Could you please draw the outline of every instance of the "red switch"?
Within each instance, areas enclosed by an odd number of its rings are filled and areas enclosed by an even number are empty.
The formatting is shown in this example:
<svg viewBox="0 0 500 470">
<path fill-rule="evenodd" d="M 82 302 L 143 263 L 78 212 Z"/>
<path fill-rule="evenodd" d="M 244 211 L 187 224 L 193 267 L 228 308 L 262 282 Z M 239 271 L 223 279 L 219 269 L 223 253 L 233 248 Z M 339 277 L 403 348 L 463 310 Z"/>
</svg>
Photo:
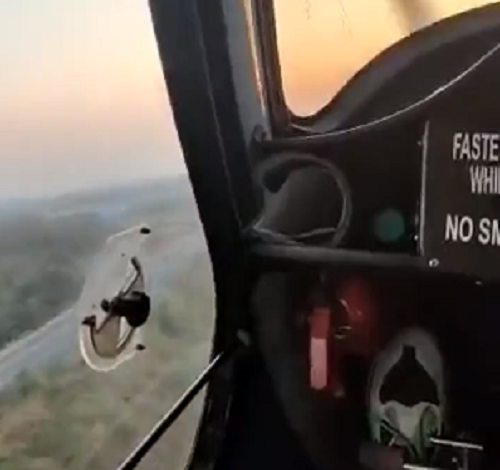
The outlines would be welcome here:
<svg viewBox="0 0 500 470">
<path fill-rule="evenodd" d="M 330 310 L 325 306 L 318 306 L 313 308 L 310 318 L 310 383 L 312 388 L 318 390 L 323 390 L 328 386 L 330 369 L 329 358 L 329 346 L 330 316 Z"/>
</svg>

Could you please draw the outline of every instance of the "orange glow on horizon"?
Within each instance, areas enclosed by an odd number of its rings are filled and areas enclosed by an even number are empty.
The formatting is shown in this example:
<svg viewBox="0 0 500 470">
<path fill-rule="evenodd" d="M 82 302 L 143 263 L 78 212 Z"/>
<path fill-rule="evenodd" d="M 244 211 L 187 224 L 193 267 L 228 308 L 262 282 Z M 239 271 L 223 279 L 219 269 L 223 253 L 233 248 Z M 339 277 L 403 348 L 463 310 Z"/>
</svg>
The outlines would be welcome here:
<svg viewBox="0 0 500 470">
<path fill-rule="evenodd" d="M 148 115 L 154 107 L 164 112 L 168 102 L 159 59 L 151 25 L 148 17 L 131 17 L 138 9 L 130 9 L 127 14 L 116 14 L 112 21 L 101 28 L 94 27 L 91 23 L 80 25 L 80 34 L 76 33 L 66 42 L 61 41 L 58 50 L 44 56 L 19 57 L 21 71 L 15 78 L 3 83 L 0 89 L 3 114 L 10 123 L 26 125 L 30 123 L 47 126 L 49 122 L 78 122 L 82 124 L 103 123 L 111 125 L 132 119 L 148 119 Z M 143 8 L 143 13 L 147 13 L 147 8 Z"/>
<path fill-rule="evenodd" d="M 408 19 L 402 19 L 400 2 L 404 0 L 347 0 L 343 1 L 313 0 L 274 0 L 277 28 L 277 33 L 284 92 L 290 108 L 298 115 L 310 115 L 326 105 L 345 83 L 368 62 L 379 53 L 408 34 Z M 430 23 L 475 7 L 491 3 L 491 0 L 419 0 L 425 7 L 425 11 L 431 14 Z"/>
<path fill-rule="evenodd" d="M 20 193 L 37 194 L 92 184 L 96 181 L 112 181 L 184 170 L 184 163 L 169 103 L 153 30 L 147 0 L 122 0 L 118 9 L 114 0 L 44 0 L 43 7 L 38 0 L 0 3 L 0 12 L 6 20 L 0 31 L 0 53 L 3 69 L 0 79 L 0 152 L 1 158 L 0 197 Z M 401 38 L 407 31 L 393 3 L 411 0 L 342 0 L 267 0 L 275 3 L 284 92 L 291 109 L 298 114 L 310 114 L 324 106 L 351 77 L 376 54 Z M 418 0 L 430 4 L 434 17 L 440 18 L 489 1 L 482 0 Z M 53 181 L 48 189 L 47 174 Z"/>
<path fill-rule="evenodd" d="M 0 80 L 0 99 L 2 106 L 0 121 L 0 198 L 46 195 L 87 187 L 183 172 L 185 167 L 170 107 L 149 12 L 147 0 L 122 0 L 118 9 L 114 0 L 46 0 L 43 6 L 36 0 L 26 0 L 22 2 L 10 2 L 0 5 L 0 13 L 9 20 L 0 33 L 0 55 L 5 68 Z"/>
</svg>

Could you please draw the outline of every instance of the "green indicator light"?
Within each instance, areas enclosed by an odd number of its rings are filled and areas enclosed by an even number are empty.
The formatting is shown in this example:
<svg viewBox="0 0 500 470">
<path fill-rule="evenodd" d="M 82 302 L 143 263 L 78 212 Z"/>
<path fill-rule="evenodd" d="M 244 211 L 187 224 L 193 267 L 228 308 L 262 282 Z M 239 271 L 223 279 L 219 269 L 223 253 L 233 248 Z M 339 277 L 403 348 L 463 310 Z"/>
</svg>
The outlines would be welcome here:
<svg viewBox="0 0 500 470">
<path fill-rule="evenodd" d="M 405 222 L 401 213 L 394 209 L 386 209 L 375 216 L 373 225 L 373 229 L 377 238 L 382 242 L 387 243 L 397 242 L 405 233 Z"/>
</svg>

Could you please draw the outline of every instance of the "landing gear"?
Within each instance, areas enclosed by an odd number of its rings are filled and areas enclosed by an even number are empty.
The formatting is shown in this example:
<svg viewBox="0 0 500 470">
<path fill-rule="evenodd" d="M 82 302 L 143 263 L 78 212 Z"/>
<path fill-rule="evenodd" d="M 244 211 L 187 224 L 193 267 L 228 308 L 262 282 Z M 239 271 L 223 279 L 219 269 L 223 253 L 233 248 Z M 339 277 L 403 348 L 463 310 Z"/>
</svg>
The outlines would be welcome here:
<svg viewBox="0 0 500 470">
<path fill-rule="evenodd" d="M 96 258 L 89 274 L 76 309 L 82 318 L 79 334 L 80 351 L 85 363 L 94 370 L 105 372 L 113 369 L 145 348 L 142 338 L 141 329 L 148 319 L 151 307 L 150 298 L 146 291 L 146 276 L 141 261 L 145 253 L 143 248 L 152 230 L 143 226 L 138 226 L 119 233 L 109 238 L 100 254 Z"/>
</svg>

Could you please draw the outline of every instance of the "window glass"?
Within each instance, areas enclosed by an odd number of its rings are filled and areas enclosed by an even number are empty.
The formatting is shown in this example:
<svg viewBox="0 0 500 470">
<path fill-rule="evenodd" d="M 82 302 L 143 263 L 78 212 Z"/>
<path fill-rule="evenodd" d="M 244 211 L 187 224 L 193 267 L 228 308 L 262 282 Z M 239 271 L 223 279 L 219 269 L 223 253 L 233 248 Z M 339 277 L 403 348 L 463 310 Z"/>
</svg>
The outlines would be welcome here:
<svg viewBox="0 0 500 470">
<path fill-rule="evenodd" d="M 114 469 L 163 415 L 208 362 L 213 331 L 214 297 L 210 262 L 169 105 L 146 0 L 87 0 L 23 0 L 0 2 L 0 103 L 0 381 L 0 467 L 7 469 L 59 470 Z M 97 265 L 104 278 L 91 293 L 98 306 L 106 283 L 114 281 L 103 275 L 115 260 L 106 247 L 110 236 L 144 223 L 152 229 L 139 255 L 145 271 L 146 289 L 152 300 L 152 312 L 140 339 L 146 349 L 107 374 L 87 367 L 79 353 L 82 293 Z M 192 445 L 201 410 L 200 399 L 164 438 L 160 455 L 156 450 L 142 467 L 152 470 L 163 469 L 168 454 L 169 470 L 184 468 Z"/>
<path fill-rule="evenodd" d="M 313 114 L 326 105 L 345 83 L 371 59 L 380 52 L 414 31 L 443 18 L 492 2 L 486 0 L 286 0 L 274 0 L 279 53 L 281 66 L 284 92 L 289 107 L 297 115 L 303 116 Z"/>
</svg>

